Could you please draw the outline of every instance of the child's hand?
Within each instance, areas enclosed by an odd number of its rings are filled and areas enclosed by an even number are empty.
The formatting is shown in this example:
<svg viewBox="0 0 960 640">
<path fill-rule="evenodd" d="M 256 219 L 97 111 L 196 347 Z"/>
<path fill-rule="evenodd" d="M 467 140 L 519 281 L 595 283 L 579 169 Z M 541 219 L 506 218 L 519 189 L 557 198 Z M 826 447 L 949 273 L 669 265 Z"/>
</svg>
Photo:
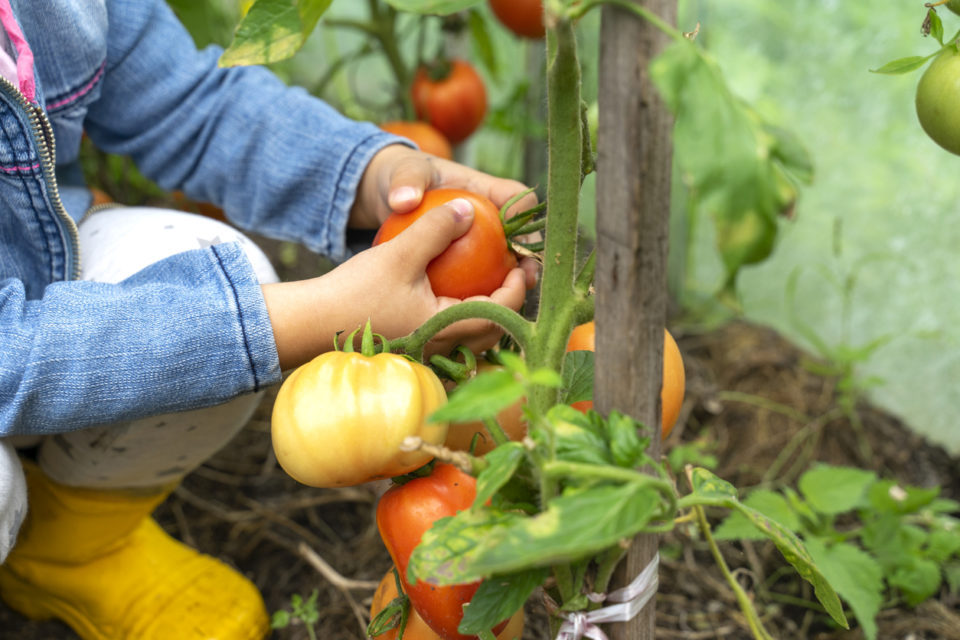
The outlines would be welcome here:
<svg viewBox="0 0 960 640">
<path fill-rule="evenodd" d="M 391 241 L 361 252 L 325 275 L 310 280 L 262 285 L 282 366 L 284 370 L 300 365 L 322 352 L 331 350 L 336 331 L 349 332 L 361 326 L 369 319 L 374 331 L 392 339 L 407 335 L 440 310 L 460 302 L 456 299 L 434 296 L 425 272 L 427 264 L 457 238 L 468 230 L 473 220 L 473 209 L 468 201 L 457 199 L 426 213 L 406 230 Z M 457 323 L 440 332 L 428 345 L 427 353 L 447 353 L 461 343 L 477 352 L 494 347 L 503 330 L 486 320 L 477 319 Z M 490 300 L 516 310 L 522 305 L 525 295 L 524 271 L 517 267 L 508 275 L 502 286 L 488 297 L 470 298 Z"/>
<path fill-rule="evenodd" d="M 443 159 L 400 145 L 389 145 L 376 154 L 367 167 L 361 181 L 348 223 L 353 228 L 377 229 L 391 213 L 412 211 L 420 202 L 425 190 L 437 188 L 459 188 L 485 196 L 499 208 L 527 187 L 518 181 L 495 177 L 457 163 Z M 527 258 L 519 263 L 525 274 L 527 288 L 531 288 L 536 284 L 539 268 L 534 260 Z M 507 217 L 534 207 L 537 203 L 536 194 L 530 193 L 513 205 L 507 213 Z"/>
</svg>

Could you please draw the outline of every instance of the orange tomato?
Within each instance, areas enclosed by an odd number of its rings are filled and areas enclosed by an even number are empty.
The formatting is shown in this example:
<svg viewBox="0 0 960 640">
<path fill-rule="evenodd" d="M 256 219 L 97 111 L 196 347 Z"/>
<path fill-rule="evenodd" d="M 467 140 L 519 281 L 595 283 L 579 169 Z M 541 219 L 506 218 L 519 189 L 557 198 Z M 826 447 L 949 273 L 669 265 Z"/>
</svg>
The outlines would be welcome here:
<svg viewBox="0 0 960 640">
<path fill-rule="evenodd" d="M 428 123 L 419 121 L 390 121 L 380 125 L 380 129 L 411 140 L 424 152 L 446 159 L 452 159 L 453 155 L 451 144 L 437 129 Z"/>
<path fill-rule="evenodd" d="M 681 354 L 675 341 L 669 331 L 665 330 L 663 372 L 663 378 L 661 390 L 662 438 L 666 438 L 672 430 L 679 415 L 685 392 L 685 372 Z M 567 351 L 586 350 L 595 352 L 595 323 L 591 321 L 574 328 L 568 340 Z M 571 405 L 579 410 L 585 412 L 594 405 L 592 401 L 580 401 Z"/>
<path fill-rule="evenodd" d="M 370 610 L 371 620 L 393 600 L 397 597 L 396 581 L 391 568 L 385 575 L 380 582 L 374 594 Z M 403 638 L 407 640 L 443 640 L 441 636 L 432 630 L 411 605 Z M 520 640 L 525 622 L 523 609 L 511 617 L 504 629 L 497 636 L 497 640 Z M 395 628 L 373 637 L 376 640 L 396 640 L 399 630 Z"/>
</svg>

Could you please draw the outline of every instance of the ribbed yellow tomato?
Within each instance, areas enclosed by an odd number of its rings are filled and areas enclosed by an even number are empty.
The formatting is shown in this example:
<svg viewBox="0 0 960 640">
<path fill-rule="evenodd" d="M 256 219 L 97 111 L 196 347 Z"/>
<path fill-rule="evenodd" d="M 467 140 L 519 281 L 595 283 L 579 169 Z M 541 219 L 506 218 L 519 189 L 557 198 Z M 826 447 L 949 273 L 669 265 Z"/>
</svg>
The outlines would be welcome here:
<svg viewBox="0 0 960 640">
<path fill-rule="evenodd" d="M 343 487 L 407 473 L 427 463 L 431 457 L 424 452 L 402 452 L 399 445 L 407 436 L 418 436 L 430 444 L 442 444 L 447 434 L 447 423 L 427 423 L 426 418 L 446 401 L 446 393 L 438 377 L 427 367 L 396 354 L 384 353 L 368 356 L 353 352 L 332 351 L 321 355 L 295 370 L 282 384 L 274 405 L 271 430 L 274 450 L 279 463 L 288 474 L 303 484 L 318 487 Z"/>
</svg>

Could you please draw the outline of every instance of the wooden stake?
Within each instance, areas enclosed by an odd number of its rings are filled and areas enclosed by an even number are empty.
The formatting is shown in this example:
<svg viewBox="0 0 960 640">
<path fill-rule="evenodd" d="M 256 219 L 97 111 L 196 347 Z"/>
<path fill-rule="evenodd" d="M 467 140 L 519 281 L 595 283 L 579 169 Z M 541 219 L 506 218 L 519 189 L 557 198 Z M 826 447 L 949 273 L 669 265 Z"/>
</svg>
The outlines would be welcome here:
<svg viewBox="0 0 960 640">
<path fill-rule="evenodd" d="M 667 44 L 668 38 L 637 15 L 622 8 L 608 5 L 603 10 L 600 42 L 599 113 L 597 190 L 596 357 L 595 396 L 597 408 L 605 414 L 614 408 L 660 430 L 663 333 L 666 321 L 667 300 L 666 269 L 672 154 L 672 117 L 651 83 L 648 69 L 651 61 Z M 612 581 L 611 590 L 628 585 L 657 554 L 658 536 L 637 536 Z M 653 599 L 631 622 L 608 625 L 610 640 L 654 640 L 655 607 Z M 676 0 L 633 0 L 674 25 L 676 20 Z M 655 438 L 650 453 L 656 460 L 660 455 L 659 439 Z"/>
</svg>

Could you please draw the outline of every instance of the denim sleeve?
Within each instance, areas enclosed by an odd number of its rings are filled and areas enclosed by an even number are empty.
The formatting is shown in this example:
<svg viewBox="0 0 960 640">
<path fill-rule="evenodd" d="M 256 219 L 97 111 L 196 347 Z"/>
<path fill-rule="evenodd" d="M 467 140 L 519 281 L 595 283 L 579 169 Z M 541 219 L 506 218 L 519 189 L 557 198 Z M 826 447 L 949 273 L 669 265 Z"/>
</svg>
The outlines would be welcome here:
<svg viewBox="0 0 960 640">
<path fill-rule="evenodd" d="M 41 300 L 26 300 L 21 282 L 13 279 L 0 280 L 0 429 L 0 435 L 55 433 L 164 413 L 210 406 L 279 382 L 281 373 L 270 322 L 257 279 L 242 249 L 235 242 L 179 254 L 160 261 L 117 284 L 82 281 L 60 282 L 48 286 Z"/>
<path fill-rule="evenodd" d="M 337 261 L 348 257 L 344 239 L 347 220 L 362 172 L 374 154 L 386 144 L 409 142 L 385 133 L 371 123 L 361 123 L 345 118 L 328 105 L 299 88 L 285 86 L 274 74 L 261 67 L 217 68 L 220 49 L 213 46 L 197 52 L 192 39 L 163 0 L 110 0 L 107 60 L 100 99 L 90 107 L 85 127 L 92 140 L 105 151 L 131 156 L 143 172 L 165 189 L 181 189 L 194 198 L 219 204 L 238 227 L 279 239 L 296 241 Z"/>
</svg>

